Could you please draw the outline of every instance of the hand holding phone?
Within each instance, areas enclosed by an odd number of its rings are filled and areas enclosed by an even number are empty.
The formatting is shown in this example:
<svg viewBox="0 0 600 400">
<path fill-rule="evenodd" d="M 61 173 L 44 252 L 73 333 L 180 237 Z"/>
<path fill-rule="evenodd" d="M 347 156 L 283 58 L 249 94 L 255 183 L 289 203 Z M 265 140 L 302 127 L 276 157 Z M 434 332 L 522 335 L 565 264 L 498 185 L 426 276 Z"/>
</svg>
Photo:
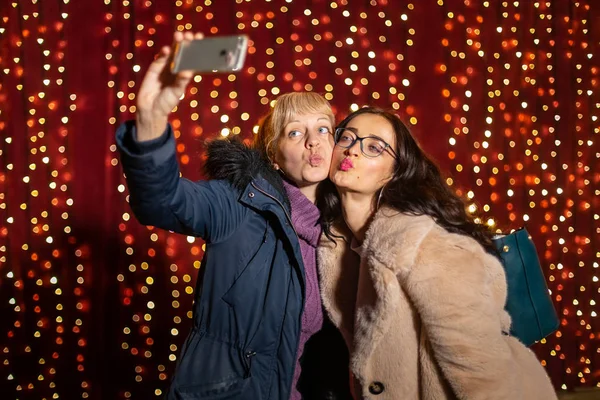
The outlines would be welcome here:
<svg viewBox="0 0 600 400">
<path fill-rule="evenodd" d="M 172 46 L 163 46 L 155 59 L 147 69 L 137 95 L 136 124 L 136 132 L 137 140 L 142 141 L 151 140 L 160 136 L 163 132 L 167 123 L 169 114 L 179 103 L 185 92 L 187 86 L 195 74 L 193 71 L 186 70 L 176 73 L 171 73 L 170 68 L 173 52 Z M 202 33 L 182 32 L 176 31 L 173 36 L 173 42 L 178 43 L 202 39 Z"/>
<path fill-rule="evenodd" d="M 191 71 L 198 73 L 235 72 L 240 71 L 243 66 L 247 52 L 248 38 L 246 35 L 232 35 L 230 36 L 219 36 L 207 38 L 181 41 L 175 43 L 173 51 L 173 58 L 171 64 L 171 73 L 177 73 L 183 71 Z"/>
</svg>

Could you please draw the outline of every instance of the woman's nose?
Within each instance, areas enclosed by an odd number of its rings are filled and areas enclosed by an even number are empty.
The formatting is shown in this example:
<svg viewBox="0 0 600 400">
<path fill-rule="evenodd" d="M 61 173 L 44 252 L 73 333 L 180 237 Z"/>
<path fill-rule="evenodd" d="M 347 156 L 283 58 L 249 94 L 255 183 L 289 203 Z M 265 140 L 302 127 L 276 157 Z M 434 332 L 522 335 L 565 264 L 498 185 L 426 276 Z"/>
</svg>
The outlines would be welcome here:
<svg viewBox="0 0 600 400">
<path fill-rule="evenodd" d="M 320 145 L 320 141 L 317 133 L 310 133 L 309 134 L 307 137 L 307 146 L 310 148 L 315 147 Z"/>
<path fill-rule="evenodd" d="M 357 139 L 351 146 L 346 149 L 346 154 L 351 155 L 358 155 L 361 151 L 360 147 L 360 143 Z"/>
</svg>

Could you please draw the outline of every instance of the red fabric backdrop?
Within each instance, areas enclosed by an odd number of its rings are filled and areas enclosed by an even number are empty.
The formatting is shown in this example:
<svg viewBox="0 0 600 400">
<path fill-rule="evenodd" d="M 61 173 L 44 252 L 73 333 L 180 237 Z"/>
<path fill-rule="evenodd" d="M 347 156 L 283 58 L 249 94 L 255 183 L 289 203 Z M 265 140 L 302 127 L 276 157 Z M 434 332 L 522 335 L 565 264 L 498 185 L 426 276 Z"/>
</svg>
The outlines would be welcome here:
<svg viewBox="0 0 600 400">
<path fill-rule="evenodd" d="M 341 118 L 353 107 L 371 104 L 398 110 L 424 147 L 452 176 L 449 182 L 477 205 L 498 229 L 507 230 L 526 224 L 535 240 L 562 323 L 559 332 L 533 347 L 558 389 L 600 385 L 599 312 L 599 195 L 598 148 L 600 3 L 590 0 L 515 1 L 445 0 L 402 1 L 380 0 L 240 0 L 172 1 L 164 0 L 8 1 L 0 2 L 0 313 L 0 391 L 4 398 L 155 398 L 164 393 L 189 326 L 193 286 L 202 255 L 202 241 L 140 226 L 131 216 L 113 138 L 117 125 L 133 116 L 136 93 L 147 65 L 161 45 L 169 44 L 173 29 L 193 29 L 209 34 L 247 33 L 252 40 L 246 65 L 238 75 L 206 75 L 194 82 L 172 120 L 179 140 L 177 148 L 185 177 L 199 178 L 205 140 L 223 133 L 251 139 L 254 127 L 278 93 L 306 89 L 326 94 Z"/>
</svg>

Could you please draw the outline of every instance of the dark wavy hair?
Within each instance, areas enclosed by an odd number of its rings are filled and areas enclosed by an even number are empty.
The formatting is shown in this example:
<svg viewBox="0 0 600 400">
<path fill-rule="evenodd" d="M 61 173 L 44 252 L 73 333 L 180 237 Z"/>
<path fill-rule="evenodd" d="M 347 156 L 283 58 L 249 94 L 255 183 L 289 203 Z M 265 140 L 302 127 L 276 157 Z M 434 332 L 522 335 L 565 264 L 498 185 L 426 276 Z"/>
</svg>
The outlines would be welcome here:
<svg viewBox="0 0 600 400">
<path fill-rule="evenodd" d="M 337 127 L 346 127 L 349 122 L 357 116 L 365 114 L 375 115 L 385 118 L 392 126 L 395 133 L 397 146 L 396 152 L 397 156 L 395 170 L 392 178 L 382 189 L 380 204 L 386 205 L 403 213 L 414 215 L 427 215 L 433 218 L 437 223 L 448 231 L 469 236 L 473 238 L 484 247 L 487 252 L 497 255 L 497 251 L 492 241 L 493 233 L 487 226 L 475 222 L 473 216 L 467 213 L 466 206 L 462 199 L 457 196 L 444 181 L 439 168 L 422 150 L 400 118 L 394 114 L 378 108 L 366 107 L 349 114 Z M 322 223 L 325 234 L 328 238 L 333 240 L 332 224 L 343 219 L 339 195 L 333 183 L 328 180 L 322 185 L 319 191 L 318 205 L 322 213 Z"/>
</svg>

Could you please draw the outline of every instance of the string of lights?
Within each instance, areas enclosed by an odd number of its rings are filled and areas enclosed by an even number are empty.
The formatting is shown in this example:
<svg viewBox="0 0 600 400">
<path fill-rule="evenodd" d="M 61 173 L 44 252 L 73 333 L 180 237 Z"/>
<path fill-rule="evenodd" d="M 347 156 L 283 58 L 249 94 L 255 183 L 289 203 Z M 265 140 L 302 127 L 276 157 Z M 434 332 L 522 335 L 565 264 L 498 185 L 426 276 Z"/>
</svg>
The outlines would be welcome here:
<svg viewBox="0 0 600 400">
<path fill-rule="evenodd" d="M 135 117 L 137 93 L 146 69 L 161 46 L 170 43 L 173 31 L 200 31 L 206 35 L 247 34 L 250 40 L 246 62 L 241 73 L 196 76 L 170 119 L 177 142 L 176 150 L 183 177 L 200 180 L 205 140 L 236 135 L 251 144 L 259 122 L 280 93 L 303 90 L 321 92 L 331 103 L 339 119 L 367 104 L 394 110 L 406 121 L 423 146 L 450 175 L 446 182 L 469 201 L 469 210 L 482 216 L 481 222 L 503 232 L 526 226 L 534 239 L 561 322 L 559 330 L 533 348 L 558 389 L 600 385 L 600 326 L 597 320 L 599 293 L 600 174 L 596 166 L 600 157 L 596 137 L 600 133 L 597 58 L 600 34 L 591 21 L 599 19 L 600 7 L 590 0 L 561 1 L 437 0 L 430 2 L 377 0 L 198 0 L 93 0 L 87 4 L 102 12 L 89 12 L 68 0 L 25 0 L 0 4 L 0 351 L 0 391 L 12 398 L 159 398 L 164 395 L 191 323 L 195 281 L 205 249 L 203 240 L 142 226 L 133 217 L 113 135 L 118 124 Z M 80 79 L 75 59 L 101 66 L 101 74 Z M 95 212 L 107 222 L 92 229 L 85 211 L 97 202 L 103 207 Z M 86 155 L 101 154 L 104 165 L 93 168 L 86 164 Z M 85 121 L 85 132 L 76 121 Z"/>
<path fill-rule="evenodd" d="M 69 90 L 67 73 L 64 62 L 67 45 L 63 30 L 69 16 L 69 1 L 65 0 L 56 9 L 49 9 L 34 0 L 26 7 L 13 1 L 3 15 L 0 34 L 7 45 L 2 51 L 2 71 L 10 86 L 2 84 L 3 110 L 4 117 L 0 128 L 4 145 L 2 152 L 2 205 L 3 215 L 1 235 L 4 240 L 1 259 L 3 311 L 8 318 L 4 325 L 3 359 L 9 390 L 2 392 L 13 398 L 35 396 L 43 393 L 50 398 L 58 398 L 60 390 L 78 391 L 83 399 L 87 397 L 86 341 L 89 302 L 86 292 L 85 261 L 71 227 L 73 199 L 71 190 L 73 171 L 69 163 L 70 114 L 77 112 L 77 95 Z"/>
<path fill-rule="evenodd" d="M 593 371 L 590 367 L 600 351 L 593 327 L 598 288 L 595 284 L 588 295 L 584 293 L 597 281 L 598 251 L 589 246 L 598 234 L 598 214 L 591 214 L 591 199 L 598 194 L 591 185 L 593 162 L 600 155 L 590 150 L 594 143 L 591 124 L 596 118 L 590 114 L 597 105 L 593 98 L 597 80 L 589 79 L 583 65 L 594 57 L 590 50 L 588 22 L 590 5 L 585 2 L 574 2 L 563 9 L 560 2 L 483 2 L 477 10 L 454 3 L 439 0 L 438 4 L 446 15 L 446 36 L 441 43 L 447 50 L 447 64 L 437 66 L 450 80 L 441 93 L 448 101 L 445 119 L 454 133 L 449 140 L 451 151 L 447 154 L 459 175 L 469 171 L 466 166 L 472 164 L 472 173 L 466 180 L 478 185 L 465 194 L 473 201 L 468 210 L 475 212 L 482 203 L 484 214 L 496 216 L 483 221 L 501 232 L 506 228 L 514 229 L 527 225 L 537 245 L 548 280 L 548 285 L 562 319 L 559 330 L 533 348 L 552 375 L 561 377 L 560 388 L 567 389 L 587 383 Z M 558 87 L 559 74 L 566 74 L 571 80 Z M 588 65 L 587 70 L 595 76 L 598 67 Z M 478 91 L 481 97 L 473 99 Z M 498 185 L 506 189 L 499 192 Z"/>
</svg>

